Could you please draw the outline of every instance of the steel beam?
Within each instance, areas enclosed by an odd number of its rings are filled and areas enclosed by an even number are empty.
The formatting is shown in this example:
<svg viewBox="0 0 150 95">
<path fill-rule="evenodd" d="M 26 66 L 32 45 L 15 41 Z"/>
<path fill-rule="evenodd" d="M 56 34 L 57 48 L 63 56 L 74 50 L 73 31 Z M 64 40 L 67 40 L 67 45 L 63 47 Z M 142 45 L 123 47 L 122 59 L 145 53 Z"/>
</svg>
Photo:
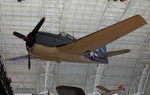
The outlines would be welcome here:
<svg viewBox="0 0 150 95">
<path fill-rule="evenodd" d="M 149 78 L 150 69 L 149 64 L 143 64 L 144 61 L 141 59 L 142 54 L 144 49 L 146 49 L 148 52 L 149 54 L 149 50 L 147 50 L 147 45 L 149 38 L 150 40 L 150 35 L 149 32 L 146 38 L 141 47 L 141 49 L 139 53 L 139 55 L 134 66 L 134 70 L 133 70 L 129 85 L 130 85 L 128 90 L 127 95 L 132 95 L 130 94 L 135 95 L 135 94 L 138 95 L 144 95 L 145 87 L 147 82 L 148 76 Z M 137 84 L 137 87 L 135 87 L 135 84 Z M 142 72 L 141 74 L 138 72 Z M 135 89 L 135 90 L 133 89 L 134 87 Z M 140 77 L 139 76 L 140 74 Z M 140 79 L 140 82 L 139 80 Z"/>
</svg>

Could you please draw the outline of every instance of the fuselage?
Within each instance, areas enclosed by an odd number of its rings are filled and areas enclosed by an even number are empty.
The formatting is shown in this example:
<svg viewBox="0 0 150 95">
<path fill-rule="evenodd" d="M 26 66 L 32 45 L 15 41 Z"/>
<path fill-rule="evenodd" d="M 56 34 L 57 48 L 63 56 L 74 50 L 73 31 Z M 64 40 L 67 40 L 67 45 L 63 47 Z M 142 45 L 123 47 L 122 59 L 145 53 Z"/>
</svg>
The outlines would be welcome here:
<svg viewBox="0 0 150 95">
<path fill-rule="evenodd" d="M 58 47 L 72 42 L 76 40 L 73 36 L 70 35 L 63 32 L 62 32 L 58 34 L 49 33 L 43 32 L 38 32 L 36 35 L 36 39 L 35 37 L 36 41 L 35 43 L 38 44 L 49 47 Z"/>
<path fill-rule="evenodd" d="M 35 36 L 33 40 L 34 40 L 34 43 L 28 45 L 26 44 L 27 45 L 27 49 L 30 49 L 32 54 L 37 57 L 45 60 L 55 61 L 59 63 L 63 61 L 69 62 L 86 63 L 108 63 L 108 59 L 103 57 L 100 57 L 99 54 L 104 53 L 106 52 L 106 48 L 105 46 L 101 48 L 96 51 L 94 51 L 90 53 L 86 53 L 82 55 L 78 55 L 69 53 L 67 53 L 64 51 L 59 50 L 59 49 L 57 48 L 62 47 L 66 45 L 76 41 L 76 40 L 77 39 L 72 36 L 66 33 L 62 32 L 58 34 L 49 33 L 43 32 L 38 32 Z M 31 47 L 28 47 L 29 46 Z"/>
<path fill-rule="evenodd" d="M 36 56 L 37 57 L 47 60 L 55 61 L 59 63 L 62 61 L 72 62 L 87 63 L 93 63 L 94 61 L 88 59 L 83 56 L 79 55 L 81 56 L 77 55 L 67 54 L 58 50 L 57 47 L 59 47 L 70 43 L 76 40 L 75 38 L 70 35 L 63 32 L 59 34 L 55 34 L 43 32 L 38 32 L 36 35 L 35 39 L 35 43 L 32 48 L 32 54 Z"/>
</svg>

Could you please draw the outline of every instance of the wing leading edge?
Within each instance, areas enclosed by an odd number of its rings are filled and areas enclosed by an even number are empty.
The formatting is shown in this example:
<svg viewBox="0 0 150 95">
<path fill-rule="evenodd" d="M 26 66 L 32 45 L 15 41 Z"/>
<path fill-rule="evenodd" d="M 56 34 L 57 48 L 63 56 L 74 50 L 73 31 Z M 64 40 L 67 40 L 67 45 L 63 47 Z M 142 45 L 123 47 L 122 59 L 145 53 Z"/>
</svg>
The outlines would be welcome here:
<svg viewBox="0 0 150 95">
<path fill-rule="evenodd" d="M 66 53 L 79 55 L 83 55 L 85 53 L 94 51 L 99 48 L 106 45 L 115 40 L 135 30 L 140 27 L 141 27 L 146 24 L 148 23 L 139 15 L 135 15 L 137 16 L 134 16 L 125 20 L 108 27 L 93 33 L 77 40 L 76 41 L 66 45 L 58 47 L 59 50 Z"/>
<path fill-rule="evenodd" d="M 28 60 L 28 55 L 24 55 L 24 56 L 15 57 L 7 59 L 7 60 L 11 61 L 22 62 L 27 62 Z M 31 55 L 31 61 L 38 61 L 42 60 L 42 59 L 33 55 Z"/>
</svg>

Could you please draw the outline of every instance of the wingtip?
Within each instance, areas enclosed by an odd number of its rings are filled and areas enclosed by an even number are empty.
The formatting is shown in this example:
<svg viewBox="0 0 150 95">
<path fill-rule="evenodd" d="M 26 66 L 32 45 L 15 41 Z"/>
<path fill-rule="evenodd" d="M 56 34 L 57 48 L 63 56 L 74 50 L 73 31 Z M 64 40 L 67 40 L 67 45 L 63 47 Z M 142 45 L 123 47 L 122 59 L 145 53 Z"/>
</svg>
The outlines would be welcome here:
<svg viewBox="0 0 150 95">
<path fill-rule="evenodd" d="M 47 17 L 43 17 L 44 21 L 46 18 Z"/>
<path fill-rule="evenodd" d="M 100 89 L 101 86 L 99 85 L 97 85 L 96 88 Z"/>
<path fill-rule="evenodd" d="M 142 23 L 143 25 L 147 24 L 147 21 L 140 15 L 134 15 L 140 20 L 142 20 L 140 21 L 144 23 Z"/>
<path fill-rule="evenodd" d="M 11 33 L 13 34 L 14 36 L 15 31 Z"/>
<path fill-rule="evenodd" d="M 125 50 L 127 53 L 131 51 L 130 49 L 125 49 Z"/>
</svg>

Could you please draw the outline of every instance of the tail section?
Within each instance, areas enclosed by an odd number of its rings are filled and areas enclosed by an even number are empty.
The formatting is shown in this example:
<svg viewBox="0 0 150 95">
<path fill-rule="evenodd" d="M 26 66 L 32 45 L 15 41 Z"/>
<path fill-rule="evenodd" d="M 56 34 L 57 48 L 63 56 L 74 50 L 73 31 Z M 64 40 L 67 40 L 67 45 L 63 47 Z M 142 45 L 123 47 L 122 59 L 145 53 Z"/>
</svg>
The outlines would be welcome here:
<svg viewBox="0 0 150 95">
<path fill-rule="evenodd" d="M 102 63 L 108 63 L 108 58 L 101 55 L 102 54 L 107 52 L 106 47 L 106 46 L 103 47 L 93 52 L 87 53 L 83 55 L 84 57 L 90 59 L 90 60 Z"/>
<path fill-rule="evenodd" d="M 100 54 L 105 57 L 109 57 L 118 55 L 128 53 L 131 51 L 128 49 L 124 49 L 122 50 L 113 51 L 104 53 Z"/>
<path fill-rule="evenodd" d="M 108 58 L 106 57 L 116 56 L 117 55 L 124 54 L 130 52 L 130 50 L 128 49 L 119 50 L 115 51 L 107 52 L 106 47 L 106 46 L 103 47 L 93 52 L 87 53 L 83 55 L 84 57 L 90 59 L 90 60 L 102 63 L 108 63 Z"/>
</svg>

